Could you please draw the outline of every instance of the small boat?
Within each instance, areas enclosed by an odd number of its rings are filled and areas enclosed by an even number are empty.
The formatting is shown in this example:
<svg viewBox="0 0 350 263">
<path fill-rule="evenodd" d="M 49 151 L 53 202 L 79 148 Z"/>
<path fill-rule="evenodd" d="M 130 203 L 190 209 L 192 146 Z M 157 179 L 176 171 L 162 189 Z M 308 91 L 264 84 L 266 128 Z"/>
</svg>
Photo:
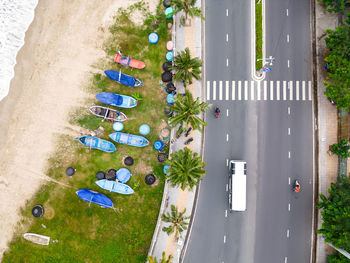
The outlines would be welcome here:
<svg viewBox="0 0 350 263">
<path fill-rule="evenodd" d="M 102 188 L 109 191 L 118 193 L 126 195 L 133 194 L 134 192 L 134 190 L 129 186 L 125 184 L 118 182 L 105 179 L 103 179 L 101 180 L 96 181 L 96 182 L 97 185 Z"/>
<path fill-rule="evenodd" d="M 25 233 L 24 235 L 23 233 L 23 238 L 36 244 L 43 245 L 49 245 L 50 241 L 50 237 L 38 234 L 32 233 Z"/>
<path fill-rule="evenodd" d="M 81 189 L 76 192 L 79 198 L 80 198 L 84 201 L 89 202 L 89 207 L 91 203 L 92 202 L 102 207 L 109 208 L 113 208 L 113 201 L 111 200 L 106 196 L 100 193 L 86 189 Z"/>
<path fill-rule="evenodd" d="M 136 87 L 142 87 L 143 85 L 143 84 L 142 80 L 136 79 L 136 78 L 122 73 L 117 71 L 111 70 L 106 70 L 104 72 L 108 78 L 109 78 L 117 82 L 127 86 Z"/>
<path fill-rule="evenodd" d="M 97 94 L 96 97 L 100 102 L 113 106 L 115 106 L 125 108 L 132 108 L 137 106 L 138 104 L 137 100 L 129 96 L 112 93 L 104 92 Z"/>
<path fill-rule="evenodd" d="M 130 134 L 120 132 L 116 132 L 111 134 L 110 133 L 109 137 L 116 142 L 123 144 L 139 147 L 143 147 L 149 145 L 150 143 L 147 139 L 141 136 Z"/>
<path fill-rule="evenodd" d="M 119 54 L 120 53 L 116 54 L 114 61 L 122 65 L 129 66 L 133 68 L 142 69 L 145 67 L 145 63 L 144 62 L 133 59 L 127 56 L 122 56 L 123 55 Z"/>
<path fill-rule="evenodd" d="M 127 120 L 127 116 L 122 112 L 116 110 L 101 106 L 93 106 L 89 109 L 92 114 L 93 114 L 104 119 L 114 121 L 122 122 Z"/>
<path fill-rule="evenodd" d="M 78 139 L 79 142 L 85 146 L 92 148 L 98 149 L 107 152 L 112 152 L 116 151 L 116 148 L 114 144 L 110 142 L 96 137 L 88 136 L 85 135 L 74 139 Z"/>
</svg>

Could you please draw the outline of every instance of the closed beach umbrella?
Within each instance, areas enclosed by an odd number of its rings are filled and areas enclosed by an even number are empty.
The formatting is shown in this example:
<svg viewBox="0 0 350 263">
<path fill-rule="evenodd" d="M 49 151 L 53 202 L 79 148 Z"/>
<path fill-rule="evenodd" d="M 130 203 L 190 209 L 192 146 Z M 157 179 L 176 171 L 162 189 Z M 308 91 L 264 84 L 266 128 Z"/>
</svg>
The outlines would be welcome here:
<svg viewBox="0 0 350 263">
<path fill-rule="evenodd" d="M 105 173 L 102 171 L 98 171 L 96 174 L 96 178 L 99 180 L 105 179 Z"/>
<path fill-rule="evenodd" d="M 174 10 L 172 7 L 168 7 L 167 9 L 166 7 L 165 14 L 167 18 L 172 18 Z"/>
<path fill-rule="evenodd" d="M 150 129 L 149 125 L 145 124 L 142 124 L 139 129 L 139 133 L 143 135 L 145 135 L 149 134 L 150 130 Z"/>
<path fill-rule="evenodd" d="M 163 82 L 168 82 L 172 81 L 172 73 L 168 71 L 166 71 L 162 73 L 161 77 Z"/>
<path fill-rule="evenodd" d="M 170 71 L 170 67 L 172 66 L 172 62 L 167 61 L 163 63 L 162 68 L 164 71 Z"/>
<path fill-rule="evenodd" d="M 173 59 L 174 54 L 173 51 L 169 51 L 168 53 L 167 51 L 166 57 L 167 61 L 172 61 Z"/>
<path fill-rule="evenodd" d="M 124 160 L 124 164 L 128 166 L 130 166 L 134 164 L 134 160 L 131 156 L 127 156 Z"/>
<path fill-rule="evenodd" d="M 113 129 L 116 131 L 122 131 L 124 127 L 124 124 L 120 122 L 115 122 L 113 125 Z"/>
<path fill-rule="evenodd" d="M 157 157 L 157 160 L 161 163 L 163 163 L 166 159 L 166 154 L 164 153 L 159 153 Z"/>
<path fill-rule="evenodd" d="M 130 171 L 126 168 L 120 168 L 117 172 L 116 174 L 116 178 L 119 182 L 124 183 L 125 183 L 130 180 L 131 175 Z"/>
<path fill-rule="evenodd" d="M 43 206 L 39 205 L 37 205 L 33 207 L 32 211 L 32 215 L 37 218 L 41 217 L 42 215 L 43 217 L 44 212 L 44 210 Z"/>
<path fill-rule="evenodd" d="M 159 140 L 154 143 L 154 148 L 158 151 L 162 150 L 164 145 L 162 141 Z"/>
<path fill-rule="evenodd" d="M 151 185 L 156 181 L 156 177 L 152 174 L 149 174 L 148 175 L 147 174 L 145 178 L 145 182 L 147 185 Z"/>
<path fill-rule="evenodd" d="M 76 169 L 73 168 L 73 167 L 68 167 L 66 170 L 66 174 L 69 176 L 75 175 L 74 174 L 76 170 Z"/>
<path fill-rule="evenodd" d="M 172 41 L 168 41 L 166 45 L 168 51 L 169 49 L 169 51 L 173 50 L 173 42 Z"/>
<path fill-rule="evenodd" d="M 168 165 L 164 165 L 163 168 L 164 175 L 165 174 L 167 174 L 167 169 L 168 171 L 169 167 Z"/>
<path fill-rule="evenodd" d="M 116 170 L 114 169 L 109 169 L 106 174 L 105 178 L 109 180 L 115 180 L 116 178 Z"/>
<path fill-rule="evenodd" d="M 150 33 L 148 37 L 148 39 L 151 44 L 155 44 L 159 41 L 159 37 L 158 34 L 153 32 L 154 33 Z"/>
<path fill-rule="evenodd" d="M 172 104 L 174 103 L 174 95 L 170 93 L 170 94 L 167 95 L 167 103 Z"/>
<path fill-rule="evenodd" d="M 173 113 L 170 108 L 166 107 L 164 109 L 165 114 L 169 117 L 170 117 L 174 114 Z"/>
</svg>

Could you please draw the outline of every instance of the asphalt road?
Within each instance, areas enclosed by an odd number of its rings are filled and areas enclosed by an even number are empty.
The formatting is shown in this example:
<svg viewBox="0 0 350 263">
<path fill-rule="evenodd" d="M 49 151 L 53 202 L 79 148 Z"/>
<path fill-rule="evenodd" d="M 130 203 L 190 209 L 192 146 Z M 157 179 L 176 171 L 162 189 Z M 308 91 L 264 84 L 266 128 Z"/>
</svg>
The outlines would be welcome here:
<svg viewBox="0 0 350 263">
<path fill-rule="evenodd" d="M 261 263 L 282 262 L 294 262 L 301 263 L 310 261 L 311 241 L 313 146 L 313 138 L 312 101 L 290 100 L 259 101 L 243 100 L 238 101 L 211 100 L 207 101 L 221 109 L 220 119 L 215 119 L 213 111 L 208 112 L 206 121 L 204 157 L 207 175 L 201 184 L 197 208 L 191 235 L 184 259 L 184 263 L 211 262 L 257 262 Z M 250 80 L 250 0 L 207 0 L 205 4 L 206 12 L 205 45 L 206 81 Z M 266 55 L 275 57 L 275 62 L 265 80 L 272 81 L 303 81 L 311 80 L 310 2 L 301 0 L 266 0 L 266 40 Z M 248 168 L 247 193 L 247 211 L 228 213 L 228 194 L 227 190 L 228 176 L 227 160 L 240 159 L 247 161 Z M 301 193 L 296 194 L 291 191 L 291 185 L 295 179 L 300 180 L 302 187 Z"/>
</svg>

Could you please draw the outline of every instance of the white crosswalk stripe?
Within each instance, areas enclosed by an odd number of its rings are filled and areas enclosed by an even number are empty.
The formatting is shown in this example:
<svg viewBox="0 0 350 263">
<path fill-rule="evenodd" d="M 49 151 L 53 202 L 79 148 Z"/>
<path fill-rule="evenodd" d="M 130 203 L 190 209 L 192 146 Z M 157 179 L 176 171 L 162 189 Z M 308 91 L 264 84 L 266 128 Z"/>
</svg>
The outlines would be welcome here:
<svg viewBox="0 0 350 263">
<path fill-rule="evenodd" d="M 206 81 L 206 101 L 224 100 L 229 101 L 241 100 L 248 101 L 248 100 L 255 101 L 275 101 L 273 100 L 282 101 L 312 101 L 312 81 L 304 81 L 300 80 L 296 81 L 288 81 L 284 80 L 280 81 L 261 81 L 235 80 L 231 81 L 225 80 L 216 80 L 212 81 Z"/>
</svg>

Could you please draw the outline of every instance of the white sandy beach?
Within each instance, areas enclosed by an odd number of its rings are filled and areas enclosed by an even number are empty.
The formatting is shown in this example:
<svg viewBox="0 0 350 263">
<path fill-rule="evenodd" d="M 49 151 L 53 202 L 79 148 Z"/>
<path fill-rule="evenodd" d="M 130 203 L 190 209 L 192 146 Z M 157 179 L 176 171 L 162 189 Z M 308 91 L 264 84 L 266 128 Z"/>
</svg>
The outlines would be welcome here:
<svg viewBox="0 0 350 263">
<path fill-rule="evenodd" d="M 14 230 L 20 219 L 20 208 L 25 205 L 25 201 L 31 198 L 44 182 L 43 177 L 47 161 L 55 146 L 55 134 L 64 132 L 68 124 L 68 114 L 71 108 L 83 103 L 84 98 L 92 95 L 84 93 L 83 88 L 86 78 L 92 70 L 90 66 L 98 59 L 105 56 L 102 45 L 110 18 L 119 7 L 125 7 L 139 0 L 73 0 L 40 0 L 35 12 L 35 18 L 26 34 L 25 44 L 17 56 L 17 64 L 15 68 L 15 76 L 11 83 L 9 95 L 0 102 L 0 204 L 0 261 Z M 150 11 L 154 11 L 159 0 L 148 0 Z"/>
</svg>

